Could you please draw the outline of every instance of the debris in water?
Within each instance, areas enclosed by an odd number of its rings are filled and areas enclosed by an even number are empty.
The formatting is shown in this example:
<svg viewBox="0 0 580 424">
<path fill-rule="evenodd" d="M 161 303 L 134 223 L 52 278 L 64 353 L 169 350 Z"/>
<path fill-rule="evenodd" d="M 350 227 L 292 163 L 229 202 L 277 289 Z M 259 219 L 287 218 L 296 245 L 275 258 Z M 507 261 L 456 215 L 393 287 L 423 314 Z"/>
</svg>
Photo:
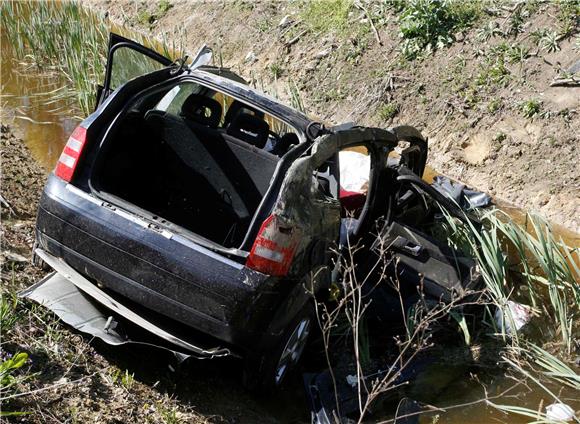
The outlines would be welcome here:
<svg viewBox="0 0 580 424">
<path fill-rule="evenodd" d="M 532 307 L 511 301 L 508 301 L 506 305 L 510 312 L 513 319 L 513 323 L 515 327 L 515 331 L 519 331 L 523 326 L 529 322 L 532 316 Z M 496 323 L 500 329 L 503 328 L 507 334 L 513 334 L 512 323 L 508 313 L 499 308 L 496 310 L 495 317 Z"/>
<path fill-rule="evenodd" d="M 547 418 L 551 420 L 565 422 L 569 422 L 573 420 L 575 415 L 573 409 L 566 404 L 557 402 L 546 407 L 546 412 Z"/>
</svg>

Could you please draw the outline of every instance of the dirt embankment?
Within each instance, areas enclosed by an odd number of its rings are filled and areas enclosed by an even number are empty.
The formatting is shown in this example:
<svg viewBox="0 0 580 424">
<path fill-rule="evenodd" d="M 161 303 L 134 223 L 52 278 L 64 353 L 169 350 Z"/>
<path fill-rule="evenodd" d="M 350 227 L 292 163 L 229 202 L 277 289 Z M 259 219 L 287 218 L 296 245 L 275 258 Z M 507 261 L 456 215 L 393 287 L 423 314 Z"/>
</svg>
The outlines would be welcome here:
<svg viewBox="0 0 580 424">
<path fill-rule="evenodd" d="M 580 116 L 580 87 L 550 87 L 551 81 L 579 59 L 579 51 L 574 35 L 558 40 L 554 48 L 546 48 L 538 38 L 538 33 L 559 31 L 560 5 L 535 2 L 518 9 L 509 4 L 485 12 L 470 30 L 456 35 L 457 40 L 451 47 L 440 49 L 423 60 L 403 61 L 399 52 L 401 41 L 396 12 L 386 7 L 380 14 L 371 13 L 376 33 L 369 23 L 368 14 L 352 6 L 344 29 L 314 29 L 303 13 L 309 2 L 169 2 L 170 9 L 162 8 L 156 3 L 126 0 L 119 3 L 103 0 L 89 4 L 115 21 L 183 44 L 186 50 L 194 53 L 204 43 L 213 47 L 224 63 L 257 85 L 284 99 L 289 100 L 289 87 L 296 85 L 308 112 L 334 123 L 349 121 L 382 127 L 409 124 L 419 127 L 430 140 L 430 165 L 436 170 L 525 209 L 536 211 L 576 232 L 580 231 Z M 321 15 L 320 19 L 332 19 L 330 12 Z M 509 30 L 515 24 L 519 25 L 515 33 Z"/>
</svg>

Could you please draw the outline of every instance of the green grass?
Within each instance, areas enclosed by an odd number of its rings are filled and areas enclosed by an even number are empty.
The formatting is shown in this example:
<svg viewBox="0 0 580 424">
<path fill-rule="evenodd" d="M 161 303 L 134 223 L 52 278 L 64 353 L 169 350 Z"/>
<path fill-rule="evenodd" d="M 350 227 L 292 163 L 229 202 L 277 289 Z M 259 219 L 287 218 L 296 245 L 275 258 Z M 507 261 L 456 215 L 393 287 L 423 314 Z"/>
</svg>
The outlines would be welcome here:
<svg viewBox="0 0 580 424">
<path fill-rule="evenodd" d="M 389 121 L 395 117 L 399 112 L 400 109 L 398 105 L 394 103 L 388 103 L 381 106 L 378 111 L 379 117 L 382 121 Z"/>
<path fill-rule="evenodd" d="M 354 0 L 315 0 L 305 2 L 301 10 L 301 18 L 308 27 L 315 32 L 320 32 L 324 33 L 332 31 L 342 34 L 348 30 L 348 20 L 349 14 L 354 4 Z"/>
<path fill-rule="evenodd" d="M 283 67 L 278 63 L 272 63 L 269 68 L 273 78 L 276 79 L 280 78 L 282 75 L 284 71 Z"/>
<path fill-rule="evenodd" d="M 557 3 L 559 8 L 558 19 L 560 25 L 558 33 L 564 38 L 571 36 L 576 31 L 577 31 L 580 25 L 580 0 L 558 0 Z"/>
</svg>

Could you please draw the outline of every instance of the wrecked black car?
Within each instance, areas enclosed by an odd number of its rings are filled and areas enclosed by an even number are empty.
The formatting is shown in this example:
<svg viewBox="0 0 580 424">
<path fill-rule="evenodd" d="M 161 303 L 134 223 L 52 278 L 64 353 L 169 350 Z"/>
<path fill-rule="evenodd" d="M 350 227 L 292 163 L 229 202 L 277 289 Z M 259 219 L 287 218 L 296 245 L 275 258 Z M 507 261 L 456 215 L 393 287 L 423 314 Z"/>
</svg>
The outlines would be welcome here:
<svg viewBox="0 0 580 424">
<path fill-rule="evenodd" d="M 297 363 L 315 324 L 313 298 L 324 299 L 337 275 L 334 264 L 346 240 L 366 240 L 381 221 L 383 232 L 409 269 L 420 270 L 436 298 L 462 291 L 475 280 L 471 264 L 465 263 L 465 276 L 458 276 L 450 253 L 421 234 L 417 224 L 433 218 L 432 202 L 447 200 L 421 180 L 427 157 L 427 141 L 412 127 L 384 129 L 347 126 L 328 128 L 250 87 L 230 70 L 208 66 L 209 51 L 204 49 L 192 63 L 174 62 L 118 35 L 112 35 L 104 85 L 100 90 L 97 109 L 74 130 L 46 184 L 39 206 L 34 261 L 57 271 L 23 294 L 47 305 L 73 326 L 119 345 L 127 339 L 116 327 L 116 315 L 139 325 L 179 352 L 203 358 L 233 355 L 244 358 L 246 383 L 252 387 L 278 387 L 289 369 Z M 357 186 L 343 166 L 354 156 L 363 161 L 368 176 Z"/>
</svg>

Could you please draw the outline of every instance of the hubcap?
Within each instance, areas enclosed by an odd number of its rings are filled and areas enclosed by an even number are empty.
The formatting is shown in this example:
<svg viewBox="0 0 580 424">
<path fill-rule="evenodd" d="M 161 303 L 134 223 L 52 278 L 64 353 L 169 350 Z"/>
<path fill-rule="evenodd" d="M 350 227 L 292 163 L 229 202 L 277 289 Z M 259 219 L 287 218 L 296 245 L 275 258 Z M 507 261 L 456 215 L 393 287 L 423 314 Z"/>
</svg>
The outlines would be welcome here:
<svg viewBox="0 0 580 424">
<path fill-rule="evenodd" d="M 286 373 L 288 369 L 298 362 L 304 349 L 310 330 L 310 318 L 303 318 L 296 327 L 288 340 L 282 352 L 276 368 L 276 377 L 275 375 L 276 384 L 279 385 Z"/>
</svg>

